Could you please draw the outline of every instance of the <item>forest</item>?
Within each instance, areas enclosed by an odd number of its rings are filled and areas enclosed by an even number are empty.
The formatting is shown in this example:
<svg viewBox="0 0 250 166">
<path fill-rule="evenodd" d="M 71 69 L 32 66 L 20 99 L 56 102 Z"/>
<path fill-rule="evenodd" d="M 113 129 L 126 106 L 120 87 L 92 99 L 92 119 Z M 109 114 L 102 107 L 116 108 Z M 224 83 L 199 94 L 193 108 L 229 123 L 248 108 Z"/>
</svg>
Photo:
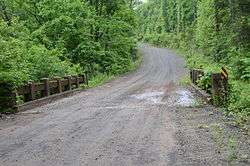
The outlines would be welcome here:
<svg viewBox="0 0 250 166">
<path fill-rule="evenodd" d="M 29 80 L 37 81 L 42 78 L 49 78 L 59 76 L 87 73 L 92 77 L 100 73 L 113 74 L 119 74 L 129 70 L 135 58 L 135 51 L 136 41 L 135 34 L 136 18 L 135 13 L 132 9 L 135 4 L 135 1 L 114 0 L 116 1 L 104 0 L 9 0 L 0 0 L 0 80 L 4 80 L 12 83 L 17 86 L 21 85 Z"/>
<path fill-rule="evenodd" d="M 137 57 L 136 47 L 140 41 L 174 49 L 181 53 L 187 59 L 187 68 L 203 68 L 207 73 L 200 82 L 201 86 L 210 86 L 208 75 L 224 66 L 230 71 L 230 98 L 225 108 L 226 112 L 239 117 L 239 121 L 245 121 L 250 113 L 250 62 L 249 41 L 250 23 L 249 19 L 250 9 L 250 0 L 148 0 L 143 2 L 139 0 L 0 0 L 0 80 L 19 86 L 30 80 L 38 81 L 42 78 L 50 78 L 85 73 L 93 77 L 100 75 L 119 75 L 132 69 Z"/>
<path fill-rule="evenodd" d="M 206 74 L 199 83 L 201 87 L 210 87 L 212 82 L 208 79 L 212 72 L 220 71 L 222 66 L 229 70 L 230 84 L 230 97 L 228 102 L 225 106 L 225 112 L 231 115 L 236 115 L 239 123 L 246 122 L 249 116 L 250 112 L 250 53 L 249 51 L 250 47 L 249 43 L 250 39 L 250 0 L 148 0 L 147 2 L 139 6 L 136 11 L 138 15 L 139 19 L 138 38 L 143 41 L 157 45 L 174 49 L 183 54 L 187 61 L 187 68 L 193 68 L 204 69 Z"/>
</svg>

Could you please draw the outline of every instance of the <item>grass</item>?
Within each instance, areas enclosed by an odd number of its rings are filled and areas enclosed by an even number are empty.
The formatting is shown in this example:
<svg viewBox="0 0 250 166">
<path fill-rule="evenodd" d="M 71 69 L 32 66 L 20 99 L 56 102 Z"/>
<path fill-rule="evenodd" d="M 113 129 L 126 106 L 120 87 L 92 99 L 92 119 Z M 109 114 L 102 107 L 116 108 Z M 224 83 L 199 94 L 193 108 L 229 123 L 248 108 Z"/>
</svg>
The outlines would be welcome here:
<svg viewBox="0 0 250 166">
<path fill-rule="evenodd" d="M 115 77 L 114 75 L 110 75 L 105 73 L 103 74 L 104 73 L 100 73 L 98 74 L 90 80 L 89 81 L 89 85 L 88 85 L 90 88 L 98 86 L 104 83 L 109 80 L 113 79 Z"/>
<path fill-rule="evenodd" d="M 135 63 L 132 63 L 128 71 L 129 72 L 136 70 L 138 67 L 139 69 L 140 64 L 142 63 L 143 55 L 138 49 L 137 51 L 137 59 L 133 62 Z"/>
</svg>

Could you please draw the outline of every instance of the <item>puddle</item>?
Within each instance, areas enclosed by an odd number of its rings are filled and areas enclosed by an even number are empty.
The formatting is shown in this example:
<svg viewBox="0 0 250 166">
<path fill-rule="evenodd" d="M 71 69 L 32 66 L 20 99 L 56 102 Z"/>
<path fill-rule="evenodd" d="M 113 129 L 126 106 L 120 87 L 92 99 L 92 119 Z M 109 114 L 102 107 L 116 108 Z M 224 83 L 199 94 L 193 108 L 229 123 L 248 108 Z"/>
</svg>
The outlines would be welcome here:
<svg viewBox="0 0 250 166">
<path fill-rule="evenodd" d="M 179 89 L 181 90 L 170 91 L 172 92 L 161 92 L 157 91 L 153 92 L 147 92 L 140 94 L 132 95 L 131 97 L 136 99 L 139 100 L 144 100 L 152 104 L 165 104 L 169 106 L 181 106 L 185 107 L 192 106 L 194 105 L 196 101 L 195 98 L 191 92 L 187 90 Z"/>
<path fill-rule="evenodd" d="M 163 99 L 164 92 L 147 92 L 145 93 L 136 95 L 132 95 L 132 97 L 137 99 L 140 100 L 146 100 L 152 102 L 156 104 L 157 103 L 161 103 L 162 97 Z"/>
<path fill-rule="evenodd" d="M 190 106 L 194 105 L 195 101 L 195 99 L 191 92 L 186 90 L 178 90 L 176 93 L 178 97 L 176 104 L 180 106 Z"/>
</svg>

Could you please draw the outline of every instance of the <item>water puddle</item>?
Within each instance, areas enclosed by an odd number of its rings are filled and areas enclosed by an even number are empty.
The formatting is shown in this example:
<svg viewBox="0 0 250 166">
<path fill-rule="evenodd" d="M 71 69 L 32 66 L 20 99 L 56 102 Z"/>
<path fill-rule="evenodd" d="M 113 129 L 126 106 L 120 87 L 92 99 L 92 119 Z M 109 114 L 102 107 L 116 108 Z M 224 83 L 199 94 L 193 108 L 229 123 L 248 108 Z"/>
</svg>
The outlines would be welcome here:
<svg viewBox="0 0 250 166">
<path fill-rule="evenodd" d="M 136 95 L 132 95 L 132 97 L 137 99 L 140 100 L 144 100 L 154 103 L 154 104 L 159 103 L 160 103 L 163 97 L 164 93 L 165 92 L 147 92 L 145 93 Z"/>
<path fill-rule="evenodd" d="M 183 106 L 193 106 L 195 102 L 195 99 L 191 92 L 186 90 L 180 90 L 176 91 L 176 93 L 178 97 L 176 103 L 176 105 Z"/>
<path fill-rule="evenodd" d="M 157 91 L 151 92 L 147 92 L 140 94 L 132 95 L 131 97 L 135 99 L 143 101 L 143 100 L 151 104 L 165 104 L 169 106 L 184 106 L 182 107 L 194 106 L 194 105 L 196 102 L 194 95 L 189 91 L 184 89 L 178 89 L 180 90 L 176 90 L 168 92 L 163 92 Z"/>
</svg>

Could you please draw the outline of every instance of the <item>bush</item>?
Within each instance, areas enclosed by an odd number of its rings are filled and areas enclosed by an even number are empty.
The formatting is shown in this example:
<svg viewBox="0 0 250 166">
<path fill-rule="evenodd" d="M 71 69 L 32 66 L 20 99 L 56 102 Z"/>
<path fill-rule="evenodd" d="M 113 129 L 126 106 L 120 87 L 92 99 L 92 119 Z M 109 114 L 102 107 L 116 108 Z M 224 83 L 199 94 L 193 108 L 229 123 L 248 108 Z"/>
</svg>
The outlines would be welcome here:
<svg viewBox="0 0 250 166">
<path fill-rule="evenodd" d="M 136 20 L 135 14 L 125 1 L 112 1 L 112 3 L 104 1 L 102 3 L 77 0 L 63 0 L 51 1 L 47 0 L 37 1 L 24 1 L 14 0 L 13 2 L 3 1 L 0 4 L 5 6 L 5 15 L 0 11 L 0 79 L 8 82 L 12 82 L 18 86 L 31 79 L 36 80 L 46 77 L 63 76 L 67 74 L 75 74 L 83 72 L 94 75 L 99 73 L 118 74 L 128 71 L 133 61 L 132 51 L 135 47 L 137 42 L 134 38 L 135 34 Z M 6 20 L 6 12 L 9 17 Z"/>
<path fill-rule="evenodd" d="M 237 51 L 231 52 L 231 56 L 232 56 L 231 60 L 232 62 L 231 66 L 233 73 L 235 77 L 235 79 L 241 80 L 248 81 L 250 80 L 250 52 L 245 50 L 241 50 Z"/>
<path fill-rule="evenodd" d="M 230 103 L 228 109 L 230 112 L 235 113 L 243 112 L 247 114 L 249 117 L 250 113 L 250 93 L 249 82 L 244 82 L 235 81 L 231 82 L 231 90 Z"/>
<path fill-rule="evenodd" d="M 0 40 L 0 80 L 12 83 L 17 86 L 21 85 L 29 80 L 34 80 L 36 81 L 42 78 L 47 77 L 49 78 L 55 76 L 63 76 L 67 74 L 76 74 L 81 71 L 77 66 L 72 64 L 68 61 L 61 61 L 59 58 L 60 52 L 56 50 L 47 50 L 44 46 L 38 45 L 34 45 L 29 47 L 28 43 L 21 41 L 17 39 L 11 39 L 8 41 Z"/>
<path fill-rule="evenodd" d="M 202 88 L 202 89 L 207 91 L 207 92 L 211 94 L 211 87 L 212 83 L 211 82 L 211 78 L 212 72 L 208 72 L 206 71 L 204 75 L 205 76 L 202 76 L 198 82 L 198 86 Z"/>
</svg>

